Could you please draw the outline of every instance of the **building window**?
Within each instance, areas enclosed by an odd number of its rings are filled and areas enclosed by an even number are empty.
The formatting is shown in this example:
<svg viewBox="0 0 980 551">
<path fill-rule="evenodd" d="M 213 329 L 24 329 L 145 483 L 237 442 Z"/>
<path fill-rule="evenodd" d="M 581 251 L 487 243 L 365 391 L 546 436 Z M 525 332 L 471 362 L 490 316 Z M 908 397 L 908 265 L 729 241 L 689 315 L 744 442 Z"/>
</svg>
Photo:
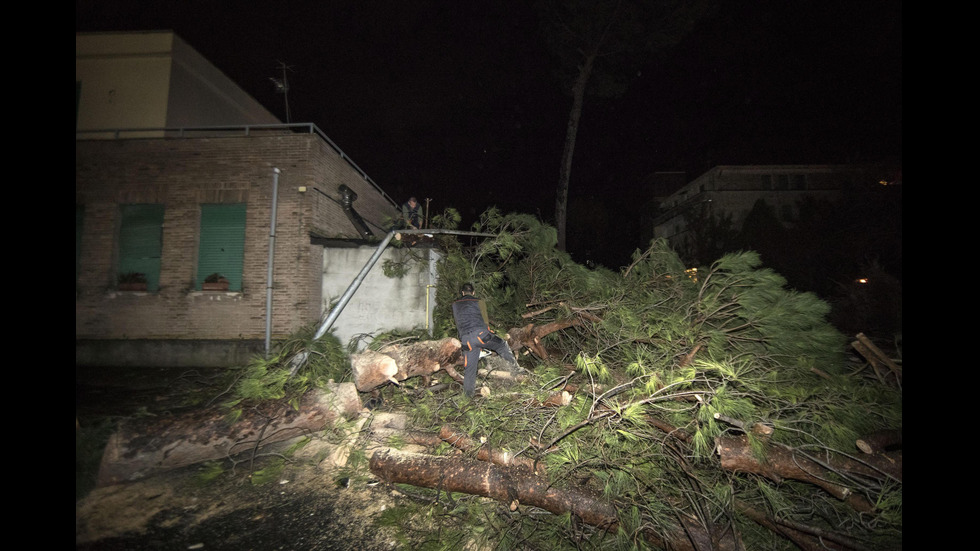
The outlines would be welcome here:
<svg viewBox="0 0 980 551">
<path fill-rule="evenodd" d="M 201 204 L 200 238 L 196 287 L 199 291 L 205 279 L 214 274 L 218 274 L 228 280 L 228 291 L 242 291 L 242 285 L 246 213 L 245 204 Z"/>
<path fill-rule="evenodd" d="M 118 280 L 132 280 L 134 274 L 142 274 L 146 282 L 146 290 L 153 292 L 159 290 L 160 269 L 164 207 L 160 204 L 130 204 L 121 206 L 121 217 L 118 247 Z"/>
<path fill-rule="evenodd" d="M 806 189 L 806 174 L 793 174 L 789 176 L 789 189 L 794 190 L 801 191 Z"/>
</svg>

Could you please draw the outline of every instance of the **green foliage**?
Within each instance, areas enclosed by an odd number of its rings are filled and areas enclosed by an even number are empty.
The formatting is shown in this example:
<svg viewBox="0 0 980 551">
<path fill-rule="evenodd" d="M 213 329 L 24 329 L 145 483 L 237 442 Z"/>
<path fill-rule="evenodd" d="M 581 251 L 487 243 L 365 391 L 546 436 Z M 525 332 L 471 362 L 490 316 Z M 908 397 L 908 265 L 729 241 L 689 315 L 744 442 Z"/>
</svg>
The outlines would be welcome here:
<svg viewBox="0 0 980 551">
<path fill-rule="evenodd" d="M 252 472 L 250 479 L 252 484 L 256 486 L 261 486 L 267 484 L 276 482 L 279 478 L 286 464 L 286 459 L 277 457 L 270 460 L 264 468 Z"/>
<path fill-rule="evenodd" d="M 498 448 L 507 448 L 542 462 L 555 485 L 591 486 L 618 504 L 624 529 L 614 535 L 587 533 L 558 517 L 498 517 L 499 511 L 477 515 L 484 536 L 502 548 L 580 548 L 587 542 L 597 548 L 644 548 L 643 530 L 668 531 L 675 525 L 678 508 L 709 523 L 720 517 L 735 519 L 749 548 L 774 548 L 774 536 L 736 513 L 735 500 L 792 517 L 845 518 L 858 537 L 868 541 L 901 533 L 901 487 L 864 482 L 857 489 L 881 505 L 874 528 L 812 485 L 787 481 L 779 484 L 719 469 L 715 438 L 740 434 L 757 422 L 776 429 L 769 440 L 750 436 L 751 451 L 762 461 L 771 445 L 783 445 L 814 456 L 852 450 L 856 437 L 883 428 L 901 427 L 901 393 L 847 367 L 846 338 L 827 321 L 829 306 L 814 295 L 789 290 L 783 276 L 763 266 L 757 252 L 731 253 L 696 271 L 687 268 L 663 240 L 654 240 L 618 273 L 581 267 L 555 248 L 556 231 L 534 218 L 489 209 L 473 228 L 497 237 L 445 242 L 437 292 L 436 337 L 455 335 L 450 306 L 463 283 L 471 282 L 488 305 L 492 324 L 498 331 L 575 319 L 579 322 L 541 339 L 553 357 L 534 366 L 532 356 L 524 356 L 521 364 L 533 368 L 533 376 L 506 397 L 450 402 L 428 394 L 401 402 L 412 411 L 414 425 L 435 430 L 445 422 Z M 580 388 L 570 404 L 556 409 L 537 407 L 564 380 Z M 689 435 L 688 440 L 666 435 L 657 420 Z M 546 451 L 528 443 L 554 446 Z"/>
<path fill-rule="evenodd" d="M 382 264 L 382 271 L 385 276 L 391 278 L 401 278 L 410 273 L 411 266 L 408 263 L 396 261 L 391 259 L 386 259 Z"/>
<path fill-rule="evenodd" d="M 446 208 L 443 213 L 432 216 L 430 220 L 430 226 L 435 229 L 445 229 L 452 230 L 457 229 L 462 217 L 456 209 L 452 208 Z"/>
<path fill-rule="evenodd" d="M 193 480 L 198 486 L 205 486 L 216 480 L 226 472 L 223 461 L 208 461 L 201 464 L 197 470 Z"/>
<path fill-rule="evenodd" d="M 239 373 L 233 396 L 225 403 L 229 408 L 236 409 L 244 403 L 272 400 L 286 400 L 291 404 L 311 388 L 324 386 L 329 379 L 338 382 L 349 379 L 349 362 L 347 354 L 336 337 L 328 333 L 317 340 L 313 340 L 318 324 L 304 327 L 278 345 L 277 352 L 269 358 L 255 356 Z M 309 356 L 302 370 L 291 376 L 290 361 L 300 352 L 307 352 Z M 236 414 L 233 410 L 229 420 L 234 420 Z"/>
</svg>

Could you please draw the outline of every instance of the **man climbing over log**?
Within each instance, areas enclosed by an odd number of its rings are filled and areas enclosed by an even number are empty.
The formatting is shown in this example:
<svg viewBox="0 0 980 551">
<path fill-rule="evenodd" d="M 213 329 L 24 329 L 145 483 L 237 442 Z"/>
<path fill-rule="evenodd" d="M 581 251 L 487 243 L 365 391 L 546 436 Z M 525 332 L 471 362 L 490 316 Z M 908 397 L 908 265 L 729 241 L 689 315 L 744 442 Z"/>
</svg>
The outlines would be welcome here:
<svg viewBox="0 0 980 551">
<path fill-rule="evenodd" d="M 453 303 L 452 308 L 464 358 L 464 392 L 467 397 L 472 398 L 474 394 L 480 354 L 481 349 L 487 349 L 495 352 L 514 366 L 518 365 L 515 357 L 508 344 L 493 333 L 490 329 L 485 302 L 475 296 L 473 284 L 467 283 L 462 286 L 461 297 Z"/>
</svg>

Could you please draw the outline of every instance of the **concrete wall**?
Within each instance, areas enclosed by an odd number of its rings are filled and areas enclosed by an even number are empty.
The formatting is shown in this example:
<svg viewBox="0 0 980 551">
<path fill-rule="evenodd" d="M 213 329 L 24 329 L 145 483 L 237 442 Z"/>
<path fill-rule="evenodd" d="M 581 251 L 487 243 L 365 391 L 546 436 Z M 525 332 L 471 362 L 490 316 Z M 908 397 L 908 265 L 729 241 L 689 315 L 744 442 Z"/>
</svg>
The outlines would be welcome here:
<svg viewBox="0 0 980 551">
<path fill-rule="evenodd" d="M 341 312 L 330 330 L 345 346 L 351 339 L 364 335 L 373 335 L 392 330 L 428 329 L 432 327 L 431 314 L 435 306 L 436 265 L 440 254 L 434 249 L 413 249 L 389 247 L 365 277 L 348 304 Z M 323 308 L 325 317 L 377 251 L 377 247 L 365 246 L 356 248 L 324 249 L 323 272 Z M 384 275 L 383 266 L 385 261 L 404 263 L 409 267 L 408 273 L 400 278 L 390 278 Z M 358 350 L 363 348 L 364 342 L 359 342 Z"/>
</svg>

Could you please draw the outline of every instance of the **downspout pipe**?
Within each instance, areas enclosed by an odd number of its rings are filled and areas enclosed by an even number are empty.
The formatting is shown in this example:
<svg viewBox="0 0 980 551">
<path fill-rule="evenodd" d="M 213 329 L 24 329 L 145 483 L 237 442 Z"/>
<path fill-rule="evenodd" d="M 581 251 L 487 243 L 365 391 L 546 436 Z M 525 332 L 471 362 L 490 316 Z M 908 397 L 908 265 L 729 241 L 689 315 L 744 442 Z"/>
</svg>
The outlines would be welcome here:
<svg viewBox="0 0 980 551">
<path fill-rule="evenodd" d="M 271 326 L 273 313 L 272 308 L 273 278 L 273 270 L 275 247 L 277 215 L 278 188 L 280 169 L 273 167 L 273 179 L 272 202 L 270 220 L 269 250 L 267 264 L 266 304 L 265 343 L 265 357 L 268 358 L 270 353 L 271 337 Z"/>
<path fill-rule="evenodd" d="M 313 338 L 314 341 L 322 337 L 332 326 L 367 275 L 380 258 L 394 237 L 400 239 L 402 235 L 419 234 L 433 235 L 437 234 L 494 237 L 496 234 L 450 230 L 424 229 L 422 230 L 393 230 L 388 233 L 379 245 L 375 252 L 349 286 L 327 317 L 321 324 Z M 296 354 L 290 361 L 291 368 L 289 376 L 292 377 L 306 362 L 309 356 L 309 351 L 305 350 Z"/>
<path fill-rule="evenodd" d="M 357 198 L 357 194 L 347 186 L 342 184 L 338 189 L 341 195 L 341 206 L 348 218 L 360 232 L 362 238 L 366 238 L 374 237 L 374 233 L 370 230 L 361 216 L 353 208 L 352 204 Z"/>
</svg>

